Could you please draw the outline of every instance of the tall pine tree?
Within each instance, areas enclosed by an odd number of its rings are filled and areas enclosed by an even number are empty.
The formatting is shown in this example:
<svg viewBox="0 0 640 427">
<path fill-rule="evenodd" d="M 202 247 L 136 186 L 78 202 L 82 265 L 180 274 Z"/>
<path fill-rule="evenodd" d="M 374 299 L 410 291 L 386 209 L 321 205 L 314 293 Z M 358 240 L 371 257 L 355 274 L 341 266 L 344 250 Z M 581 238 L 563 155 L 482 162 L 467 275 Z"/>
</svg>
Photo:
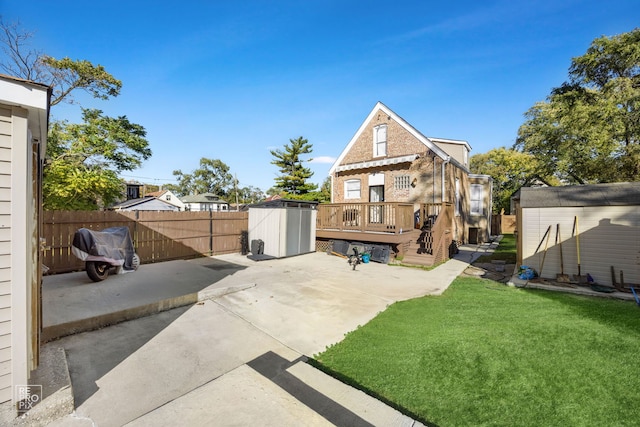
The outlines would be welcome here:
<svg viewBox="0 0 640 427">
<path fill-rule="evenodd" d="M 280 174 L 275 180 L 275 189 L 285 192 L 289 197 L 295 197 L 303 195 L 316 190 L 318 185 L 306 182 L 314 173 L 308 168 L 303 166 L 302 162 L 311 160 L 313 159 L 303 160 L 299 157 L 304 154 L 310 154 L 312 151 L 312 145 L 302 136 L 296 139 L 290 139 L 290 143 L 285 145 L 283 150 L 276 149 L 270 151 L 274 159 L 271 163 L 275 165 L 279 168 Z"/>
</svg>

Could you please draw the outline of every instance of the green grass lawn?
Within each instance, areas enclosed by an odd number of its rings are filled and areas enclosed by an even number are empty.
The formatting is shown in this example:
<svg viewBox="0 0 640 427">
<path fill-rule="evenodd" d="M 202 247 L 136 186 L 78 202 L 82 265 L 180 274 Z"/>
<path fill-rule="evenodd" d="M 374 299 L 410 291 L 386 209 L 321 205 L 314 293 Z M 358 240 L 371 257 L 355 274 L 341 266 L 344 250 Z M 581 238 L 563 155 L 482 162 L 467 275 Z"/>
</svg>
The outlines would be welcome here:
<svg viewBox="0 0 640 427">
<path fill-rule="evenodd" d="M 348 334 L 344 340 L 316 356 L 313 363 L 427 424 L 442 426 L 622 426 L 640 425 L 640 309 L 636 303 L 537 290 L 513 288 L 485 279 L 459 277 L 442 296 L 430 296 L 394 304 L 367 324 Z"/>
<path fill-rule="evenodd" d="M 477 262 L 491 262 L 491 260 L 503 260 L 510 264 L 516 264 L 516 240 L 514 234 L 504 234 L 502 239 L 499 245 L 491 255 L 484 255 L 478 258 Z"/>
</svg>

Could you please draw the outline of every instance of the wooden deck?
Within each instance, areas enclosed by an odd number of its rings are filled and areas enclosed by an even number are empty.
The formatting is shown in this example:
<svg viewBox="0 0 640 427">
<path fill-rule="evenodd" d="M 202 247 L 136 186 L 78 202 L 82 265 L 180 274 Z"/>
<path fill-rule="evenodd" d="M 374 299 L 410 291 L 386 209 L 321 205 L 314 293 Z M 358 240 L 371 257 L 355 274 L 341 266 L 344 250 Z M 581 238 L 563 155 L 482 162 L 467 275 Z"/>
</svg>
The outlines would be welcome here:
<svg viewBox="0 0 640 427">
<path fill-rule="evenodd" d="M 318 231 L 351 231 L 367 233 L 401 234 L 414 228 L 414 205 L 407 203 L 382 203 L 356 203 L 322 204 L 318 205 L 317 226 Z"/>
<path fill-rule="evenodd" d="M 422 204 L 419 209 L 417 225 L 413 204 L 403 203 L 364 203 L 320 204 L 318 208 L 316 235 L 318 239 L 379 243 L 392 245 L 396 253 L 403 256 L 405 263 L 428 266 L 448 259 L 448 249 L 451 242 L 451 227 L 453 219 L 453 206 L 447 202 L 440 204 Z"/>
</svg>

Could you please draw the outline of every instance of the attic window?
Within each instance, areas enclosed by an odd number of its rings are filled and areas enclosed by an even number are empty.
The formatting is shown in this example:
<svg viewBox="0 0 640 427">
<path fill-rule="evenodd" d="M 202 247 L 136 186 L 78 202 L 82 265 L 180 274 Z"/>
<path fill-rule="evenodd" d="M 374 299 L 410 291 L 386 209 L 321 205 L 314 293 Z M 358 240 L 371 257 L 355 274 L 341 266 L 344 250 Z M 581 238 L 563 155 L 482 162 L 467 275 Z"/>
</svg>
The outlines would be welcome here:
<svg viewBox="0 0 640 427">
<path fill-rule="evenodd" d="M 375 126 L 374 131 L 373 138 L 374 143 L 373 152 L 374 157 L 379 157 L 386 156 L 387 152 L 386 148 L 387 146 L 387 124 Z"/>
<path fill-rule="evenodd" d="M 166 199 L 167 201 L 171 200 L 171 195 L 166 195 Z"/>
</svg>

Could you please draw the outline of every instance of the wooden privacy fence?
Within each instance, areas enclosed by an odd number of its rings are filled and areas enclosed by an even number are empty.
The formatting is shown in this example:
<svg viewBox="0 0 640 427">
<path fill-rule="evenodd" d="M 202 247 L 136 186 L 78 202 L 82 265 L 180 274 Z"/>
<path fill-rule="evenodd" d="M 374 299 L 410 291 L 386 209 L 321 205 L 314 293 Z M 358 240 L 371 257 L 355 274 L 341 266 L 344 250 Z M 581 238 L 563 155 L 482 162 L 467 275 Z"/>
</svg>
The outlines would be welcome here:
<svg viewBox="0 0 640 427">
<path fill-rule="evenodd" d="M 513 234 L 516 229 L 516 215 L 493 214 L 491 224 L 491 235 L 509 234 Z"/>
<path fill-rule="evenodd" d="M 45 211 L 43 215 L 43 234 L 45 249 L 43 253 L 43 264 L 49 268 L 49 273 L 58 273 L 83 270 L 84 264 L 72 254 L 71 247 L 75 231 L 80 228 L 99 230 L 109 227 L 120 226 L 128 226 L 131 233 L 136 251 L 140 257 L 142 263 L 149 263 L 237 252 L 241 251 L 241 232 L 248 229 L 248 212 L 177 212 L 125 211 Z"/>
</svg>

